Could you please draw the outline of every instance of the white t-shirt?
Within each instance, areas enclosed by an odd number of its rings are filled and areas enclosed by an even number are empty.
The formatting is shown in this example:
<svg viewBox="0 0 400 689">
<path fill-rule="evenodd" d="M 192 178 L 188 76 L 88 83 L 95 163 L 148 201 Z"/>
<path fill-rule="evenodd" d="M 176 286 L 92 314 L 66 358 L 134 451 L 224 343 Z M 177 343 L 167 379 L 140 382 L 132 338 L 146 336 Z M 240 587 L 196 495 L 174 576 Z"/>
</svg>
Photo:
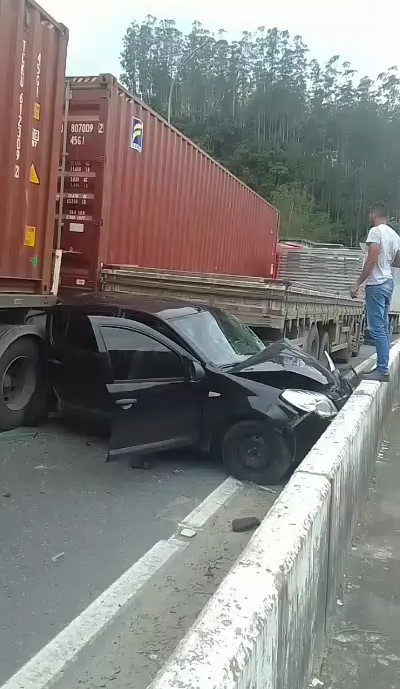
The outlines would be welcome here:
<svg viewBox="0 0 400 689">
<path fill-rule="evenodd" d="M 384 283 L 389 279 L 393 278 L 392 268 L 391 267 L 397 252 L 400 251 L 400 238 L 394 230 L 384 223 L 370 229 L 367 239 L 367 244 L 374 243 L 380 245 L 380 250 L 378 260 L 365 284 L 368 285 L 375 285 Z"/>
</svg>

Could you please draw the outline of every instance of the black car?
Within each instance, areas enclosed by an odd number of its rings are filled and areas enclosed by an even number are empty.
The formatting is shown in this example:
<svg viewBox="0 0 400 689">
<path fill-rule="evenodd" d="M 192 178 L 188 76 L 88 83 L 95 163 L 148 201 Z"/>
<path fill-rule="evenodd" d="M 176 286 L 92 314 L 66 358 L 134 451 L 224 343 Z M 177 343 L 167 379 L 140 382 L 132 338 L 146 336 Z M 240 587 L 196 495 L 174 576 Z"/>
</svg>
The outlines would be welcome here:
<svg viewBox="0 0 400 689">
<path fill-rule="evenodd" d="M 144 455 L 173 448 L 192 447 L 220 455 L 228 472 L 239 478 L 266 484 L 280 481 L 294 462 L 309 448 L 353 392 L 354 383 L 341 375 L 329 360 L 330 370 L 285 339 L 267 346 L 246 326 L 224 311 L 206 306 L 173 301 L 156 301 L 122 293 L 102 293 L 82 296 L 54 307 L 47 320 L 47 335 L 51 380 L 63 413 L 95 418 L 112 430 L 108 460 L 124 456 L 137 463 Z"/>
</svg>

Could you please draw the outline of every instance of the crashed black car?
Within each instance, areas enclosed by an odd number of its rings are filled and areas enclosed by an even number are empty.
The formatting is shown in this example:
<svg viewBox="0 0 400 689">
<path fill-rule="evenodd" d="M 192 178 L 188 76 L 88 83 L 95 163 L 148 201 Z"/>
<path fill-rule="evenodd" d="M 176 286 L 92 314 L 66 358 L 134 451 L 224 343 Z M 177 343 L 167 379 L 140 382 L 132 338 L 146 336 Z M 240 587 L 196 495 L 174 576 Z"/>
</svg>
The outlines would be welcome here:
<svg viewBox="0 0 400 689">
<path fill-rule="evenodd" d="M 327 368 L 285 339 L 266 346 L 249 328 L 227 313 L 219 309 L 173 301 L 156 301 L 127 294 L 104 293 L 83 296 L 58 305 L 50 313 L 47 323 L 51 380 L 63 414 L 99 419 L 102 424 L 110 426 L 111 437 L 108 460 L 126 457 L 137 466 L 146 454 L 174 448 L 192 447 L 221 456 L 227 471 L 238 478 L 268 484 L 279 482 L 292 466 L 314 442 L 352 393 L 357 378 L 353 373 L 347 381 L 327 357 Z"/>
</svg>

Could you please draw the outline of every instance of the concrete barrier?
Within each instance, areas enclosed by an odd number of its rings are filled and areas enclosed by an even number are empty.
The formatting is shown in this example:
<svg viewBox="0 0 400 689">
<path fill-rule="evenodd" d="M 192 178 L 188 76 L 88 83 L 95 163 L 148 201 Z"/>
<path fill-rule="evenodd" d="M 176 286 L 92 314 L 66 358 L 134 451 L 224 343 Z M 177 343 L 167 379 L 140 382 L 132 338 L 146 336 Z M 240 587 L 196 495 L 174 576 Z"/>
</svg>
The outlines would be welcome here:
<svg viewBox="0 0 400 689">
<path fill-rule="evenodd" d="M 329 537 L 328 589 L 327 604 L 327 622 L 335 610 L 337 598 L 340 597 L 344 570 L 353 531 L 366 495 L 367 489 L 374 471 L 377 453 L 382 437 L 384 421 L 391 409 L 394 397 L 398 388 L 400 375 L 400 342 L 392 346 L 390 362 L 391 374 L 390 383 L 362 382 L 344 408 L 312 449 L 300 466 L 296 473 L 325 476 L 331 484 L 331 515 Z"/>
<path fill-rule="evenodd" d="M 152 689 L 304 689 L 307 685 L 313 665 L 321 650 L 328 616 L 333 611 L 344 568 L 353 527 L 360 510 L 373 471 L 385 417 L 391 407 L 400 377 L 400 341 L 391 349 L 391 382 L 387 384 L 366 382 L 361 385 L 295 473 L 241 556 L 189 632 L 151 685 Z"/>
</svg>

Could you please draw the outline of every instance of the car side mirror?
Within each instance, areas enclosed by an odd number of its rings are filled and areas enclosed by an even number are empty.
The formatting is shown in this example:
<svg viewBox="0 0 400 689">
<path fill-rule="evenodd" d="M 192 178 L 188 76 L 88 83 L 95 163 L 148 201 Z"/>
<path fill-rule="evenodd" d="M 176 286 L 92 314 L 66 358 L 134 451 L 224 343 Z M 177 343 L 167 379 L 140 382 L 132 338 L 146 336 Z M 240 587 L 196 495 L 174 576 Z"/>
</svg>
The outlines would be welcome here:
<svg viewBox="0 0 400 689">
<path fill-rule="evenodd" d="M 204 369 L 199 362 L 195 361 L 191 361 L 190 366 L 190 379 L 194 382 L 196 382 L 201 381 L 205 379 L 205 373 Z"/>
</svg>

